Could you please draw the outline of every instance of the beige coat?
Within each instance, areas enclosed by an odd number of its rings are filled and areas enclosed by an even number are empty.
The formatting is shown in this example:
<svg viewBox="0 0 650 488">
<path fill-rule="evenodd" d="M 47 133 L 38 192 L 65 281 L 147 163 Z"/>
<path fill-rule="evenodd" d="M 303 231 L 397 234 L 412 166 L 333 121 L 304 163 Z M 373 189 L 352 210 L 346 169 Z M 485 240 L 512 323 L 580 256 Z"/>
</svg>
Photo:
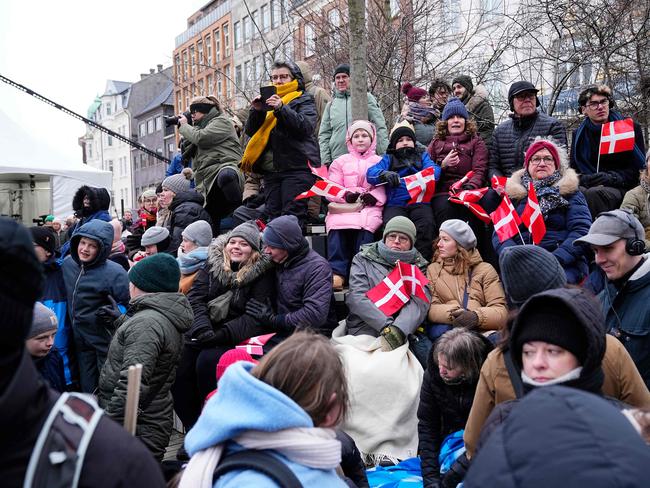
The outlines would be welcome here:
<svg viewBox="0 0 650 488">
<path fill-rule="evenodd" d="M 646 250 L 650 250 L 650 204 L 649 206 L 650 195 L 641 186 L 637 186 L 626 193 L 620 208 L 623 209 L 630 210 L 639 220 L 645 230 L 645 234 Z"/>
<path fill-rule="evenodd" d="M 498 276 L 495 270 L 489 263 L 483 262 L 479 252 L 475 248 L 470 255 L 472 272 L 471 281 L 468 288 L 469 294 L 467 309 L 476 312 L 479 318 L 479 329 L 484 330 L 496 330 L 501 328 L 505 325 L 507 317 L 507 311 L 505 295 Z M 462 307 L 464 292 L 468 276 L 451 274 L 451 265 L 445 264 L 440 259 L 427 267 L 427 276 L 430 282 L 430 287 L 432 294 L 432 301 L 428 313 L 428 317 L 431 322 L 439 324 L 452 324 L 451 312 Z"/>
</svg>

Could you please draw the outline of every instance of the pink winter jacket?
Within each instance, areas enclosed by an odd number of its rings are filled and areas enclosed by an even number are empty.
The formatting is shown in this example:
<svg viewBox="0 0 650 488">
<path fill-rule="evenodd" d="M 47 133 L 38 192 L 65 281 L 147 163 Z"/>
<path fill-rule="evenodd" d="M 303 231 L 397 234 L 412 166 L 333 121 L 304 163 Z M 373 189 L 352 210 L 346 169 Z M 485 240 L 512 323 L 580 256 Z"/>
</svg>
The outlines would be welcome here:
<svg viewBox="0 0 650 488">
<path fill-rule="evenodd" d="M 354 150 L 350 142 L 351 134 L 347 133 L 346 138 L 348 150 L 348 154 L 343 155 L 333 161 L 329 168 L 329 179 L 345 187 L 351 192 L 365 193 L 369 191 L 377 200 L 377 205 L 364 207 L 360 212 L 338 213 L 328 213 L 326 217 L 326 231 L 344 229 L 362 229 L 374 233 L 382 224 L 382 207 L 386 201 L 386 196 L 384 186 L 374 187 L 366 181 L 367 170 L 382 159 L 375 153 L 376 143 L 376 131 L 373 124 L 373 139 L 370 147 L 363 155 Z M 345 198 L 328 197 L 329 202 L 345 203 Z"/>
</svg>

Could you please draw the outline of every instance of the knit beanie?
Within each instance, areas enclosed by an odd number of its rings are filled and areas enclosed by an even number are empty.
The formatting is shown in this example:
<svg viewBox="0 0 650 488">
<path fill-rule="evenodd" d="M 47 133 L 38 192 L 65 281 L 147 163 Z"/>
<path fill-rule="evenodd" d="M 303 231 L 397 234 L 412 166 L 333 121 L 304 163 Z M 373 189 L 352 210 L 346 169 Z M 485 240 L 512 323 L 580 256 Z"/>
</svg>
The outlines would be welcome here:
<svg viewBox="0 0 650 488">
<path fill-rule="evenodd" d="M 141 199 L 143 200 L 149 198 L 153 198 L 157 196 L 156 193 L 157 192 L 153 189 L 147 189 L 149 190 L 145 190 L 141 195 Z"/>
<path fill-rule="evenodd" d="M 53 230 L 49 227 L 43 226 L 36 226 L 29 229 L 32 236 L 33 242 L 41 247 L 51 254 L 55 253 L 56 246 L 55 237 Z"/>
<path fill-rule="evenodd" d="M 408 121 L 404 120 L 404 121 L 397 123 L 392 129 L 390 135 L 389 148 L 395 149 L 396 144 L 399 139 L 404 136 L 409 136 L 413 141 L 416 145 L 416 139 L 415 132 L 413 127 Z"/>
<path fill-rule="evenodd" d="M 274 219 L 266 225 L 263 235 L 263 242 L 267 245 L 276 248 L 284 249 L 290 252 L 290 253 L 299 249 L 304 241 L 301 228 L 296 215 L 284 215 Z"/>
<path fill-rule="evenodd" d="M 258 364 L 258 361 L 254 360 L 252 356 L 249 353 L 242 349 L 235 349 L 237 348 L 229 350 L 222 355 L 219 360 L 216 367 L 216 376 L 217 382 L 222 377 L 228 367 L 235 363 L 239 361 L 245 361 L 250 362 L 254 364 Z"/>
<path fill-rule="evenodd" d="M 501 280 L 509 303 L 515 308 L 519 307 L 530 297 L 535 294 L 546 290 L 565 287 L 567 283 L 565 272 L 554 255 L 540 246 L 532 245 L 519 245 L 504 248 L 499 257 L 499 265 L 501 272 Z"/>
<path fill-rule="evenodd" d="M 53 215 L 47 215 L 44 221 L 47 223 L 48 222 L 54 222 L 55 219 Z"/>
<path fill-rule="evenodd" d="M 386 242 L 385 241 L 387 235 L 392 232 L 398 232 L 407 235 L 411 241 L 411 246 L 415 243 L 417 231 L 415 226 L 413 222 L 406 217 L 402 216 L 396 216 L 389 220 L 386 224 L 383 232 L 382 241 Z"/>
<path fill-rule="evenodd" d="M 141 246 L 147 246 L 161 243 L 164 240 L 169 237 L 169 233 L 168 229 L 164 227 L 155 226 L 146 230 L 142 236 L 141 241 Z"/>
<path fill-rule="evenodd" d="M 451 97 L 448 101 L 443 111 L 442 116 L 442 120 L 446 121 L 453 116 L 457 115 L 467 120 L 469 119 L 469 114 L 465 106 L 461 100 L 455 97 Z"/>
<path fill-rule="evenodd" d="M 189 168 L 184 168 L 180 174 L 173 175 L 168 177 L 164 179 L 162 183 L 162 187 L 170 190 L 176 194 L 186 191 L 189 191 L 191 187 L 191 180 L 193 176 L 193 171 Z"/>
<path fill-rule="evenodd" d="M 159 253 L 139 261 L 130 269 L 128 275 L 129 279 L 136 287 L 145 292 L 174 292 L 178 291 L 181 274 L 177 260 L 169 254 L 163 253 Z"/>
<path fill-rule="evenodd" d="M 538 139 L 532 143 L 526 151 L 525 156 L 524 167 L 527 169 L 529 165 L 530 159 L 539 151 L 543 149 L 547 149 L 551 154 L 554 160 L 555 168 L 557 171 L 560 167 L 560 158 L 557 146 L 551 141 L 547 139 Z"/>
<path fill-rule="evenodd" d="M 190 224 L 182 231 L 181 235 L 188 240 L 192 241 L 200 247 L 204 247 L 209 246 L 213 236 L 211 224 L 203 220 L 199 220 Z"/>
<path fill-rule="evenodd" d="M 444 231 L 462 247 L 467 250 L 470 250 L 476 247 L 477 241 L 475 234 L 467 223 L 458 219 L 450 219 L 443 222 L 438 231 Z"/>
<path fill-rule="evenodd" d="M 459 75 L 452 80 L 452 86 L 457 83 L 463 86 L 467 91 L 469 95 L 471 95 L 474 87 L 473 82 L 471 77 L 466 75 Z"/>
<path fill-rule="evenodd" d="M 34 306 L 32 323 L 27 339 L 33 338 L 41 334 L 49 331 L 58 329 L 58 320 L 56 314 L 50 309 L 40 302 L 36 302 Z"/>
<path fill-rule="evenodd" d="M 410 82 L 406 82 L 402 84 L 401 90 L 407 97 L 409 101 L 418 102 L 422 98 L 427 95 L 427 91 L 421 88 L 412 86 Z"/>
<path fill-rule="evenodd" d="M 241 238 L 247 241 L 254 250 L 259 252 L 261 248 L 261 235 L 258 226 L 252 221 L 248 221 L 239 225 L 233 229 L 231 231 L 228 235 L 228 239 L 235 237 Z"/>
<path fill-rule="evenodd" d="M 351 140 L 355 132 L 360 129 L 365 130 L 369 135 L 372 141 L 374 138 L 374 133 L 375 133 L 373 124 L 371 122 L 364 120 L 357 120 L 350 125 L 347 132 L 348 136 L 348 140 Z"/>
<path fill-rule="evenodd" d="M 334 79 L 338 73 L 346 73 L 349 77 L 350 73 L 350 65 L 346 63 L 343 63 L 336 66 L 333 77 Z"/>
</svg>

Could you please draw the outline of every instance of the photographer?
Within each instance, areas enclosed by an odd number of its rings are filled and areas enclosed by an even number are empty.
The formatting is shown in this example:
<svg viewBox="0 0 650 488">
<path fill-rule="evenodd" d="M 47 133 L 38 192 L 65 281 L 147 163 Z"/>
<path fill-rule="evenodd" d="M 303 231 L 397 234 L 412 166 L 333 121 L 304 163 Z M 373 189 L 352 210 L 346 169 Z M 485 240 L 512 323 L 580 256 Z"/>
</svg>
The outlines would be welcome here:
<svg viewBox="0 0 650 488">
<path fill-rule="evenodd" d="M 185 114 L 178 117 L 179 131 L 182 136 L 191 146 L 182 154 L 190 153 L 193 165 L 196 188 L 206 199 L 205 208 L 212 218 L 214 234 L 218 236 L 221 219 L 231 213 L 241 202 L 243 179 L 237 167 L 242 156 L 239 141 L 230 119 L 220 108 L 217 98 L 210 96 L 200 96 L 192 99 L 189 107 L 193 125 L 189 123 Z"/>
</svg>

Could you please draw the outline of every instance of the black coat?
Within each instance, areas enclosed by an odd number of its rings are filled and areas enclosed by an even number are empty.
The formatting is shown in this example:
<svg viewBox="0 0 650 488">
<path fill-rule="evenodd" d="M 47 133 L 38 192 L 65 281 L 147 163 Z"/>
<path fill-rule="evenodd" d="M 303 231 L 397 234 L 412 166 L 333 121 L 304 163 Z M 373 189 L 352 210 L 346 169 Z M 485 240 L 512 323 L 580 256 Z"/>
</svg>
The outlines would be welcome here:
<svg viewBox="0 0 650 488">
<path fill-rule="evenodd" d="M 494 175 L 511 177 L 512 173 L 523 167 L 525 152 L 535 137 L 540 136 L 549 136 L 562 145 L 567 146 L 566 130 L 562 122 L 544 113 L 538 112 L 533 116 L 524 118 L 512 116 L 497 126 L 493 133 L 490 148 L 488 167 L 488 182 Z"/>
<path fill-rule="evenodd" d="M 39 376 L 29 355 L 24 351 L 19 367 L 6 389 L 0 393 L 0 477 L 3 486 L 10 487 L 22 486 L 30 456 L 47 415 L 58 398 L 58 393 L 48 389 Z M 88 446 L 78 486 L 82 488 L 119 488 L 132 486 L 147 487 L 166 487 L 160 468 L 144 445 L 103 414 Z"/>
<path fill-rule="evenodd" d="M 170 244 L 166 252 L 176 256 L 179 247 L 182 241 L 182 233 L 188 225 L 199 220 L 203 220 L 212 225 L 211 217 L 204 208 L 204 197 L 195 190 L 189 190 L 175 195 L 169 206 L 170 214 L 168 224 L 168 228 L 170 236 Z"/>
</svg>

